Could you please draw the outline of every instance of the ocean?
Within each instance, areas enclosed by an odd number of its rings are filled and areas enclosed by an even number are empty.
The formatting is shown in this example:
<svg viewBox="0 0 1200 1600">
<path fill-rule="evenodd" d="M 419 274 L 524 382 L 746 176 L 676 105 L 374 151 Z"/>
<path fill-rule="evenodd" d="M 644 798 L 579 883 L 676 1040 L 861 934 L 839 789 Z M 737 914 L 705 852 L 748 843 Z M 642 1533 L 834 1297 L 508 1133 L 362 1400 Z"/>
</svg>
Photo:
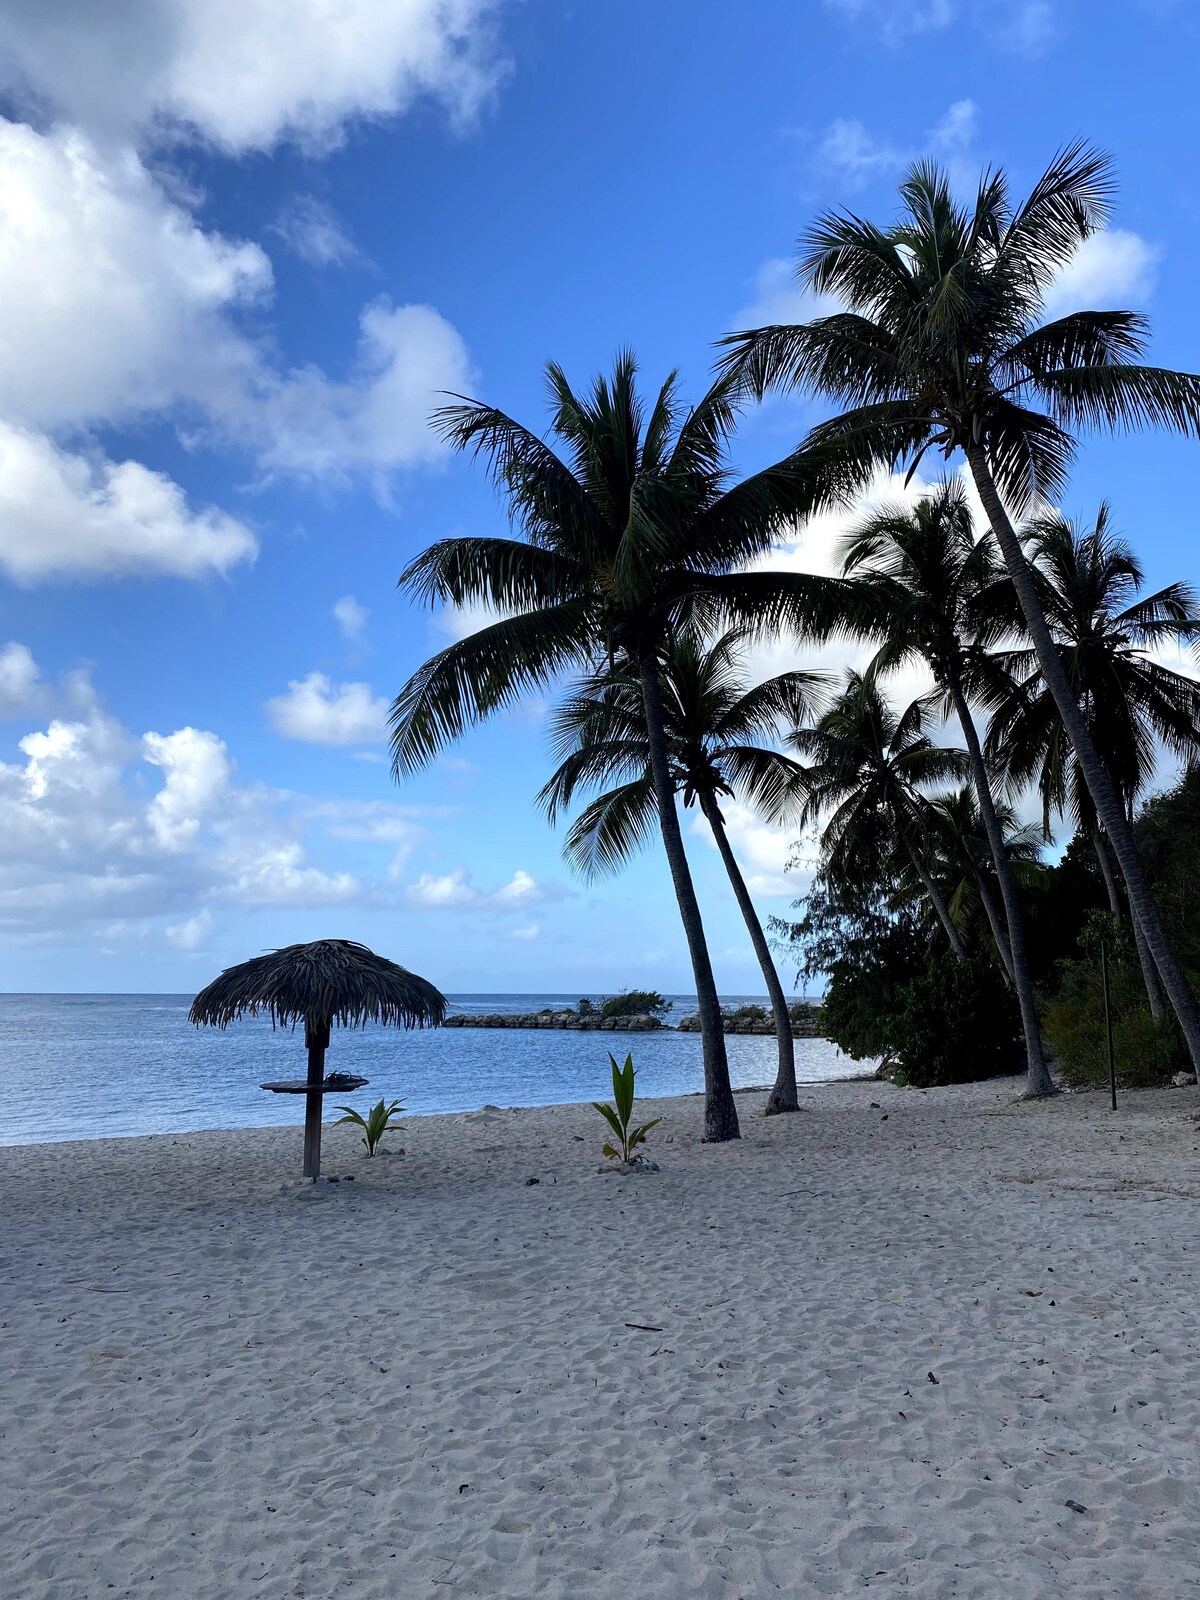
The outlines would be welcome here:
<svg viewBox="0 0 1200 1600">
<path fill-rule="evenodd" d="M 303 1119 L 303 1099 L 261 1091 L 261 1081 L 305 1076 L 303 1034 L 273 1030 L 268 1019 L 243 1019 L 225 1030 L 197 1029 L 187 1022 L 190 995 L 26 995 L 0 995 L 0 1145 L 283 1124 Z M 607 1053 L 633 1053 L 641 1096 L 682 1094 L 702 1089 L 701 1043 L 697 1033 L 608 1034 L 544 1030 L 457 1029 L 404 1032 L 373 1026 L 334 1033 L 326 1069 L 351 1071 L 369 1079 L 369 1087 L 344 1098 L 361 1110 L 382 1097 L 399 1099 L 411 1114 L 443 1113 L 494 1105 L 540 1105 L 608 1098 L 612 1087 Z M 727 1045 L 734 1087 L 769 1084 L 774 1079 L 776 1052 L 772 1036 L 730 1036 Z M 854 1063 L 825 1040 L 796 1040 L 797 1076 L 804 1083 L 870 1071 L 874 1063 Z M 577 995 L 545 994 L 448 995 L 451 1012 L 531 1012 L 574 1005 Z M 673 996 L 673 1020 L 695 1011 L 695 996 Z M 756 996 L 728 996 L 724 1004 L 767 1003 Z"/>
</svg>

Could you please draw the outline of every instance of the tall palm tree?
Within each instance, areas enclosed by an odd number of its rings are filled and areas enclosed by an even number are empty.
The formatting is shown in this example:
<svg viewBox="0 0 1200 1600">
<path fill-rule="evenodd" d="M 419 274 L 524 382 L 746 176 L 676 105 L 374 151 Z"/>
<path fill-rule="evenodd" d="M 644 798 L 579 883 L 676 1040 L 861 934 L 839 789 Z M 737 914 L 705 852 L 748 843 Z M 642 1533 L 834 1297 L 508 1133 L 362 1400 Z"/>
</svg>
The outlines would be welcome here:
<svg viewBox="0 0 1200 1600">
<path fill-rule="evenodd" d="M 843 548 L 843 574 L 857 577 L 865 593 L 859 630 L 883 638 L 875 663 L 883 671 L 918 661 L 928 668 L 962 729 L 973 782 L 996 873 L 1008 933 L 998 944 L 1018 1000 L 1025 1043 L 1028 1094 L 1041 1096 L 1055 1091 L 1044 1057 L 1036 1000 L 1027 962 L 1021 907 L 971 703 L 979 696 L 994 702 L 1002 677 L 992 652 L 1011 627 L 1011 607 L 993 539 L 975 539 L 971 510 L 962 484 L 949 480 L 912 507 L 892 504 L 872 513 L 850 535 Z"/>
<path fill-rule="evenodd" d="M 825 678 L 818 674 L 792 670 L 751 687 L 742 666 L 746 629 L 729 630 L 711 643 L 692 627 L 670 640 L 660 670 L 664 722 L 674 788 L 687 807 L 697 806 L 709 824 L 749 935 L 771 1003 L 778 1044 L 777 1076 L 766 1106 L 767 1115 L 799 1110 L 791 1020 L 787 1000 L 758 914 L 729 838 L 720 802 L 739 793 L 773 822 L 784 821 L 795 808 L 796 763 L 770 745 L 783 731 L 807 720 Z M 583 681 L 552 718 L 552 746 L 561 763 L 538 796 L 553 823 L 582 791 L 612 784 L 588 803 L 568 832 L 564 852 L 586 878 L 617 870 L 648 840 L 655 828 L 656 806 L 640 687 L 627 669 L 613 668 Z"/>
<path fill-rule="evenodd" d="M 854 892 L 855 886 L 879 883 L 881 863 L 896 861 L 910 866 L 941 924 L 956 958 L 966 960 L 966 949 L 943 894 L 928 866 L 928 800 L 922 788 L 962 779 L 968 766 L 963 752 L 935 746 L 923 732 L 923 705 L 917 700 L 898 716 L 881 693 L 875 672 L 848 672 L 843 688 L 813 725 L 792 732 L 787 742 L 805 760 L 797 785 L 804 799 L 800 818 L 803 825 L 823 822 L 821 876 L 837 892 Z"/>
<path fill-rule="evenodd" d="M 810 447 L 840 449 L 864 480 L 878 468 L 917 463 L 931 447 L 947 457 L 962 450 L 1014 585 L 1039 662 L 1108 839 L 1118 858 L 1132 902 L 1196 1064 L 1200 1068 L 1200 1011 L 1163 925 L 1137 854 L 1122 802 L 1099 756 L 1055 646 L 1013 518 L 1061 495 L 1079 429 L 1166 426 L 1195 436 L 1200 430 L 1200 377 L 1140 364 L 1149 333 L 1145 319 L 1127 310 L 1080 311 L 1043 323 L 1046 294 L 1082 244 L 1107 224 L 1114 184 L 1110 159 L 1078 143 L 1058 153 L 1024 202 L 1014 203 L 1002 171 L 984 172 L 974 204 L 956 203 L 946 173 L 927 161 L 912 168 L 901 187 L 902 215 L 885 229 L 844 210 L 824 214 L 804 237 L 798 275 L 806 287 L 838 297 L 846 309 L 800 326 L 768 326 L 730 336 L 725 365 L 759 395 L 772 386 L 804 385 L 848 408 L 809 433 Z"/>
<path fill-rule="evenodd" d="M 659 825 L 691 957 L 703 1042 L 706 1141 L 738 1137 L 715 980 L 675 807 L 658 666 L 664 642 L 689 617 L 760 627 L 802 622 L 815 583 L 800 576 L 740 570 L 769 547 L 776 530 L 805 515 L 832 492 L 821 462 L 801 452 L 739 482 L 731 484 L 726 451 L 740 399 L 732 382 L 719 380 L 693 408 L 685 408 L 672 374 L 647 409 L 638 394 L 634 358 L 619 354 L 611 378 L 597 377 L 587 395 L 576 395 L 558 365 L 548 366 L 552 433 L 563 454 L 497 408 L 468 399 L 440 410 L 434 420 L 450 445 L 483 456 L 507 504 L 514 537 L 451 537 L 429 547 L 404 570 L 400 585 L 429 603 L 492 606 L 500 618 L 436 654 L 417 671 L 397 696 L 391 711 L 393 770 L 397 777 L 422 767 L 470 724 L 513 705 L 527 692 L 544 690 L 566 672 L 593 671 L 604 659 L 625 664 L 639 683 Z"/>
<path fill-rule="evenodd" d="M 1148 653 L 1157 646 L 1185 644 L 1200 636 L 1200 601 L 1190 586 L 1179 581 L 1142 597 L 1143 570 L 1129 544 L 1112 532 L 1110 507 L 1102 503 L 1093 526 L 1084 530 L 1059 514 L 1034 518 L 1026 531 L 1026 548 L 1038 579 L 1041 603 L 1079 708 L 1127 818 L 1131 819 L 1137 798 L 1153 776 L 1159 744 L 1184 760 L 1194 759 L 1200 739 L 1200 683 L 1153 660 Z M 1016 785 L 1036 779 L 1047 833 L 1053 814 L 1068 814 L 1076 828 L 1092 838 L 1116 923 L 1121 923 L 1123 910 L 1106 834 L 1032 650 L 1009 656 L 1017 677 L 1015 691 L 1000 704 L 988 738 L 990 748 Z M 1165 1014 L 1153 961 L 1136 910 L 1131 920 L 1151 1010 L 1159 1019 Z"/>
</svg>

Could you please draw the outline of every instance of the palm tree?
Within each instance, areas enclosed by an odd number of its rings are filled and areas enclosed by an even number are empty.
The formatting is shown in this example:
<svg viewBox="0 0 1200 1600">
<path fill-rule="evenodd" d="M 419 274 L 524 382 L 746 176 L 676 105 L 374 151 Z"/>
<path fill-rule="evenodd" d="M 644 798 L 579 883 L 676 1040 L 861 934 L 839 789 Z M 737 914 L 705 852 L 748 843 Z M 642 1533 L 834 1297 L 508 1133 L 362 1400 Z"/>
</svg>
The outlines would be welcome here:
<svg viewBox="0 0 1200 1600">
<path fill-rule="evenodd" d="M 969 928 L 978 913 L 982 913 L 1009 986 L 1013 985 L 1013 958 L 1008 944 L 1007 931 L 992 893 L 993 861 L 990 842 L 973 786 L 967 785 L 929 800 L 927 823 L 933 855 L 931 873 L 946 884 L 946 897 L 952 918 L 961 930 Z M 1020 824 L 1012 808 L 1003 801 L 994 802 L 1004 838 L 1004 853 L 1019 887 L 1035 882 L 1040 869 L 1040 853 L 1036 827 Z"/>
<path fill-rule="evenodd" d="M 1011 610 L 993 539 L 975 539 L 970 506 L 961 483 L 944 482 L 912 508 L 896 504 L 873 513 L 852 532 L 843 550 L 843 574 L 859 578 L 865 603 L 858 630 L 884 638 L 875 662 L 881 671 L 918 661 L 927 667 L 960 725 L 1003 905 L 1007 936 L 997 941 L 1018 1000 L 1025 1043 L 1028 1093 L 1036 1096 L 1055 1092 L 1043 1053 L 1036 1000 L 1028 966 L 1021 909 L 971 703 L 978 696 L 994 701 L 1003 677 L 991 652 L 1011 627 Z"/>
<path fill-rule="evenodd" d="M 947 457 L 962 450 L 1012 580 L 1034 649 L 1103 828 L 1118 858 L 1131 901 L 1198 1068 L 1200 1064 L 1200 1012 L 1155 905 L 1119 795 L 1095 747 L 1039 602 L 1037 585 L 1012 519 L 1062 493 L 1078 429 L 1165 426 L 1194 435 L 1200 430 L 1200 377 L 1140 364 L 1149 334 L 1145 319 L 1129 311 L 1081 311 L 1042 323 L 1046 294 L 1084 241 L 1104 227 L 1110 214 L 1113 177 L 1110 159 L 1077 143 L 1058 153 L 1024 202 L 1014 204 L 1003 172 L 986 171 L 972 206 L 955 202 L 946 173 L 927 161 L 912 168 L 901 187 L 902 216 L 886 229 L 842 210 L 824 214 L 803 239 L 798 274 L 803 285 L 838 297 L 846 309 L 803 325 L 767 327 L 731 335 L 725 365 L 760 396 L 768 387 L 804 385 L 845 405 L 843 414 L 812 429 L 807 442 L 814 449 L 838 448 L 864 482 L 877 468 L 917 463 L 931 447 Z"/>
<path fill-rule="evenodd" d="M 767 1115 L 799 1110 L 791 1016 L 764 930 L 728 837 L 720 800 L 740 793 L 772 821 L 784 821 L 793 805 L 797 763 L 770 746 L 783 725 L 792 729 L 807 718 L 824 680 L 820 675 L 794 670 L 750 687 L 740 664 L 747 630 L 729 630 L 710 644 L 692 627 L 670 640 L 660 670 L 664 720 L 674 788 L 687 806 L 697 805 L 710 827 L 748 931 L 771 1002 L 778 1045 L 777 1077 L 765 1107 Z M 656 804 L 639 683 L 619 667 L 584 681 L 560 706 L 552 721 L 553 748 L 561 763 L 538 796 L 553 823 L 581 791 L 611 784 L 585 807 L 567 834 L 565 854 L 586 878 L 617 870 L 647 841 L 655 828 Z"/>
<path fill-rule="evenodd" d="M 547 367 L 552 410 L 551 431 L 566 457 L 499 409 L 469 399 L 440 410 L 434 421 L 451 446 L 483 456 L 506 502 L 516 537 L 452 537 L 432 545 L 408 566 L 399 583 L 429 603 L 490 606 L 500 618 L 436 654 L 413 675 L 392 704 L 392 769 L 397 776 L 420 769 L 465 728 L 576 671 L 593 672 L 604 659 L 625 665 L 639 684 L 659 825 L 690 953 L 701 1021 L 705 1084 L 705 1140 L 718 1141 L 739 1136 L 715 982 L 677 815 L 663 715 L 659 662 L 664 641 L 690 617 L 763 629 L 786 621 L 799 626 L 817 585 L 799 575 L 739 571 L 766 549 L 778 529 L 809 513 L 833 492 L 821 462 L 800 452 L 738 483 L 729 483 L 727 445 L 740 399 L 732 382 L 718 381 L 694 408 L 684 409 L 672 374 L 647 411 L 637 393 L 635 359 L 627 352 L 617 357 L 611 380 L 599 376 L 586 396 L 575 395 L 558 365 Z"/>
<path fill-rule="evenodd" d="M 965 753 L 936 746 L 923 734 L 924 710 L 919 699 L 898 716 L 881 694 L 875 672 L 849 672 L 842 690 L 812 726 L 797 729 L 786 741 L 806 760 L 797 783 L 804 799 L 800 820 L 804 826 L 823 820 L 821 877 L 837 893 L 880 882 L 881 865 L 889 862 L 906 863 L 914 871 L 957 959 L 966 960 L 966 948 L 928 864 L 928 801 L 921 788 L 962 779 L 966 768 Z"/>
<path fill-rule="evenodd" d="M 1187 643 L 1200 635 L 1200 601 L 1189 585 L 1177 582 L 1141 598 L 1143 571 L 1129 544 L 1112 532 L 1110 508 L 1102 503 L 1093 526 L 1084 531 L 1060 514 L 1034 518 L 1026 532 L 1026 547 L 1038 580 L 1041 602 L 1075 698 L 1127 818 L 1132 820 L 1135 802 L 1153 775 L 1159 744 L 1184 760 L 1193 759 L 1200 739 L 1200 684 L 1152 660 L 1147 652 L 1157 646 Z M 1116 924 L 1122 923 L 1123 908 L 1108 844 L 1091 795 L 1031 650 L 1009 657 L 1018 679 L 1013 693 L 1000 705 L 989 735 L 989 745 L 1015 785 L 1037 780 L 1047 835 L 1053 814 L 1069 814 L 1076 828 L 1092 839 Z M 1131 920 L 1152 1014 L 1165 1015 L 1154 964 L 1136 911 Z"/>
</svg>

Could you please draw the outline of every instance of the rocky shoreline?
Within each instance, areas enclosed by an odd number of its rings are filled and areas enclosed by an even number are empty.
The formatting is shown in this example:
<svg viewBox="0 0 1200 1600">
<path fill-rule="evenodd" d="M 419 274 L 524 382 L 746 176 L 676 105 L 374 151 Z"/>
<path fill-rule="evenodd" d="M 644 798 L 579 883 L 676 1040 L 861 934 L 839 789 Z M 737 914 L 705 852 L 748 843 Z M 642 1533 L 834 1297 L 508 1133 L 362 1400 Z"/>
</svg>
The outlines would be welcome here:
<svg viewBox="0 0 1200 1600">
<path fill-rule="evenodd" d="M 453 1014 L 445 1018 L 444 1027 L 579 1031 L 652 1032 L 663 1031 L 700 1032 L 699 1016 L 683 1017 L 677 1025 L 650 1014 L 641 1013 L 608 1016 L 584 1015 L 572 1008 L 561 1010 L 544 1010 L 534 1013 Z M 750 1006 L 725 1014 L 725 1033 L 730 1034 L 751 1034 L 773 1036 L 775 1032 L 774 1018 L 764 1008 Z M 793 1038 L 820 1038 L 820 1008 L 797 1004 L 791 1008 Z"/>
</svg>

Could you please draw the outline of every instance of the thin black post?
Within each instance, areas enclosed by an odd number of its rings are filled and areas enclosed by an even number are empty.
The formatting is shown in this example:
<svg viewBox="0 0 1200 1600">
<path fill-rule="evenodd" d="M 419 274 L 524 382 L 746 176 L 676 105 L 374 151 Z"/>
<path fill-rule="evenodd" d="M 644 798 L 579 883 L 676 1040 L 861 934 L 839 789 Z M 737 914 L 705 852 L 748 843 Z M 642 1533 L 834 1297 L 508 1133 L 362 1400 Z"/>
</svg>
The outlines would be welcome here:
<svg viewBox="0 0 1200 1600">
<path fill-rule="evenodd" d="M 1113 1041 L 1106 950 L 1106 944 L 1101 940 L 1100 952 L 1101 956 L 1101 969 L 1110 1093 L 1112 1110 L 1117 1110 L 1116 1086 Z"/>
<path fill-rule="evenodd" d="M 325 1053 L 330 1037 L 329 1024 L 309 1017 L 306 1021 L 305 1037 L 308 1053 L 303 1175 L 307 1178 L 316 1179 L 320 1173 L 321 1128 Z"/>
</svg>

